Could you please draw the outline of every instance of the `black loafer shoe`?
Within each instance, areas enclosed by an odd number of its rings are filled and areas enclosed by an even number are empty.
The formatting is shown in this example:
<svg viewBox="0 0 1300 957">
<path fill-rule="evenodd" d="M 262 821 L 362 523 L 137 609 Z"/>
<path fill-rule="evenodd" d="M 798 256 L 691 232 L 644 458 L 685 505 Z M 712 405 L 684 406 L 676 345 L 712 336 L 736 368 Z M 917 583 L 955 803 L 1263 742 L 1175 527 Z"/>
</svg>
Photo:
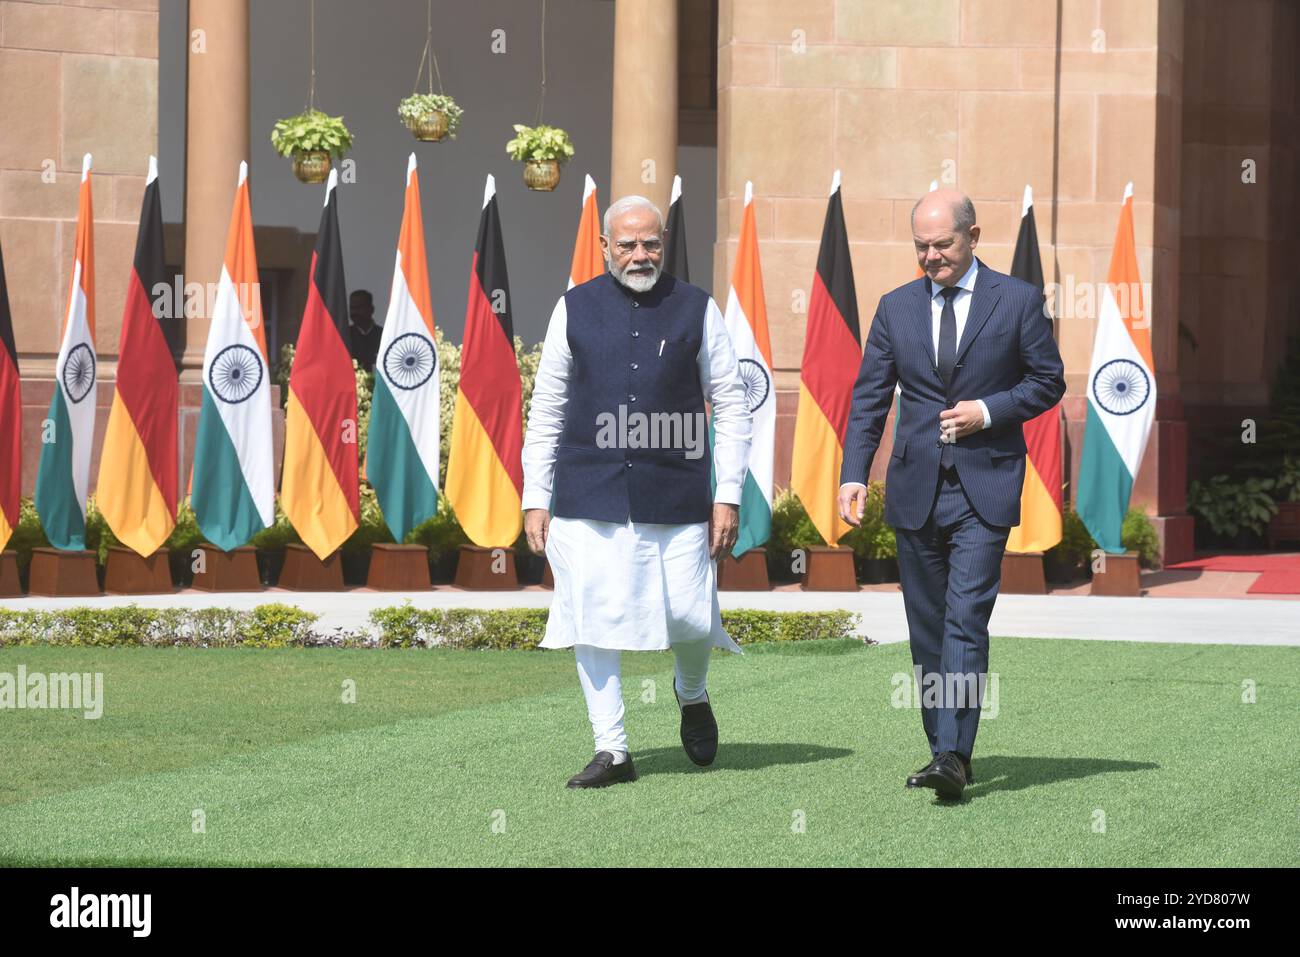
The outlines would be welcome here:
<svg viewBox="0 0 1300 957">
<path fill-rule="evenodd" d="M 590 788 L 599 788 L 618 783 L 636 781 L 637 775 L 630 754 L 624 762 L 615 765 L 613 753 L 606 751 L 599 751 L 584 769 L 567 782 L 567 787 L 571 789 Z"/>
<path fill-rule="evenodd" d="M 938 797 L 945 800 L 957 800 L 961 798 L 963 790 L 967 782 L 962 760 L 954 752 L 941 752 L 936 757 L 930 768 L 921 778 L 920 786 L 934 789 Z"/>
<path fill-rule="evenodd" d="M 681 711 L 680 737 L 684 749 L 689 759 L 698 766 L 709 766 L 716 758 L 719 734 L 717 723 L 707 699 L 703 703 L 681 706 L 680 698 L 677 694 L 674 679 L 673 690 Z"/>
</svg>

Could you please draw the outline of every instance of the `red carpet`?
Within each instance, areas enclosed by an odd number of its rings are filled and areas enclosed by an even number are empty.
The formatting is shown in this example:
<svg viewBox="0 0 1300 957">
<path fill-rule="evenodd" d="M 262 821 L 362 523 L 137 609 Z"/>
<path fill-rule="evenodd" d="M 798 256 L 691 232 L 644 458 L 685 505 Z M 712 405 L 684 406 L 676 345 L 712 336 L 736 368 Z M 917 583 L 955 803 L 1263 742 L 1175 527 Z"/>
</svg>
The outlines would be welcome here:
<svg viewBox="0 0 1300 957">
<path fill-rule="evenodd" d="M 1252 594 L 1300 594 L 1300 554 L 1275 554 L 1246 555 L 1240 554 L 1212 556 L 1166 566 L 1173 570 L 1198 570 L 1228 572 L 1260 572 L 1260 576 L 1247 591 Z"/>
</svg>

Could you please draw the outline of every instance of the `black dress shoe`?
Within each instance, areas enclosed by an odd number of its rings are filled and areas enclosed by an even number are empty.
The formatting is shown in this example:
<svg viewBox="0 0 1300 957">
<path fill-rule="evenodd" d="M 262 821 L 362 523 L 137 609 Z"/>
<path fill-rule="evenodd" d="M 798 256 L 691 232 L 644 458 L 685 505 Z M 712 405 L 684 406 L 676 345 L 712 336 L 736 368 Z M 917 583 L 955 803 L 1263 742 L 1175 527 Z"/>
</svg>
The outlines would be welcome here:
<svg viewBox="0 0 1300 957">
<path fill-rule="evenodd" d="M 606 751 L 599 751 L 584 769 L 567 782 L 567 787 L 571 789 L 588 788 L 599 788 L 618 783 L 636 781 L 637 775 L 630 754 L 623 763 L 615 764 L 613 753 Z"/>
<path fill-rule="evenodd" d="M 719 733 L 717 723 L 707 699 L 702 703 L 682 706 L 673 680 L 673 690 L 681 711 L 680 736 L 683 747 L 690 760 L 698 766 L 709 766 L 715 759 L 717 753 Z"/>
<path fill-rule="evenodd" d="M 935 759 L 933 758 L 930 762 L 907 777 L 906 784 L 906 788 L 918 788 L 923 786 L 923 780 L 933 767 Z"/>
<path fill-rule="evenodd" d="M 935 758 L 930 763 L 907 777 L 906 784 L 906 788 L 916 788 L 924 786 L 922 780 L 927 773 L 934 767 Z M 966 778 L 967 787 L 975 783 L 969 762 L 963 762 L 963 768 Z"/>
<path fill-rule="evenodd" d="M 921 778 L 920 786 L 934 789 L 940 798 L 946 800 L 958 800 L 967 782 L 962 760 L 953 752 L 940 752 L 930 767 Z"/>
</svg>

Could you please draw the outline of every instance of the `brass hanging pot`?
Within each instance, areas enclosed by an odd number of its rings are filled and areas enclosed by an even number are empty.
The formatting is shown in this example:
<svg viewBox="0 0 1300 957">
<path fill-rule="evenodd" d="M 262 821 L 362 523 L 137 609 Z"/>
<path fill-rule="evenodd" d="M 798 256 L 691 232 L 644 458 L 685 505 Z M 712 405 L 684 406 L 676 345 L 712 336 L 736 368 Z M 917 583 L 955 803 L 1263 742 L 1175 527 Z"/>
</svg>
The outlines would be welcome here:
<svg viewBox="0 0 1300 957">
<path fill-rule="evenodd" d="M 554 159 L 539 160 L 534 159 L 525 161 L 523 174 L 526 186 L 530 189 L 540 191 L 553 191 L 560 181 L 560 163 Z"/>
</svg>

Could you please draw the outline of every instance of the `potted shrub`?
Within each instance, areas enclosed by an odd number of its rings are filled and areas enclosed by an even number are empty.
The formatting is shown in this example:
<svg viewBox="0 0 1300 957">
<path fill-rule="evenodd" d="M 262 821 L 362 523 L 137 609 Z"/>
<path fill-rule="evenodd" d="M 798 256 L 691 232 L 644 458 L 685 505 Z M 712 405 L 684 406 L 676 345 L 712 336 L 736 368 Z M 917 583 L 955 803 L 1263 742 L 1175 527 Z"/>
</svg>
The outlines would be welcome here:
<svg viewBox="0 0 1300 957">
<path fill-rule="evenodd" d="M 450 96 L 442 94 L 422 94 L 417 93 L 406 97 L 399 102 L 398 115 L 417 140 L 436 143 L 446 137 L 455 140 L 463 111 Z"/>
<path fill-rule="evenodd" d="M 1054 584 L 1068 584 L 1090 574 L 1091 552 L 1094 547 L 1093 541 L 1082 521 L 1071 505 L 1066 504 L 1062 517 L 1062 540 L 1044 553 L 1044 575 L 1047 582 Z"/>
<path fill-rule="evenodd" d="M 773 502 L 771 532 L 766 546 L 769 576 L 770 581 L 777 583 L 790 583 L 800 581 L 802 575 L 794 570 L 794 551 L 826 545 L 824 540 L 813 524 L 801 502 L 791 489 L 778 490 Z"/>
<path fill-rule="evenodd" d="M 1221 474 L 1212 477 L 1207 483 L 1191 481 L 1188 493 L 1188 509 L 1208 526 L 1213 538 L 1227 547 L 1238 549 L 1246 549 L 1257 546 L 1259 538 L 1278 509 L 1270 493 L 1275 485 L 1274 480 L 1249 477 L 1235 482 L 1227 475 Z M 1198 521 L 1198 529 L 1203 528 Z"/>
<path fill-rule="evenodd" d="M 873 530 L 868 540 L 861 566 L 860 580 L 868 584 L 879 584 L 899 581 L 899 569 L 897 557 L 897 544 L 893 529 L 882 521 Z"/>
<path fill-rule="evenodd" d="M 309 109 L 301 114 L 277 121 L 271 133 L 271 140 L 278 153 L 287 158 L 292 158 L 294 174 L 302 183 L 323 183 L 328 177 L 332 159 L 341 159 L 352 146 L 353 138 L 341 116 L 333 117 L 314 109 Z"/>
<path fill-rule="evenodd" d="M 560 165 L 572 157 L 575 151 L 567 133 L 562 129 L 545 125 L 530 127 L 514 123 L 516 136 L 507 143 L 506 148 L 511 158 L 524 164 L 524 180 L 529 189 L 551 192 L 558 184 L 560 176 Z"/>
</svg>

